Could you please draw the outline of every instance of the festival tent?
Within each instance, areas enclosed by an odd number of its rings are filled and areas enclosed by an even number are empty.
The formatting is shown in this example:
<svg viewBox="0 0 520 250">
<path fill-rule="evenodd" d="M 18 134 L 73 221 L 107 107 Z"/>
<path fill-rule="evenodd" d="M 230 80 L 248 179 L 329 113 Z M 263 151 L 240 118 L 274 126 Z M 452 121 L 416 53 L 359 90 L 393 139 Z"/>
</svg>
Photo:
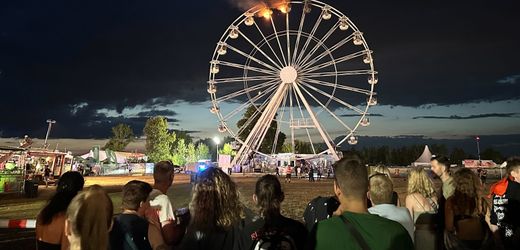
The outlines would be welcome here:
<svg viewBox="0 0 520 250">
<path fill-rule="evenodd" d="M 99 150 L 99 147 L 95 147 L 89 151 L 89 153 L 79 156 L 84 159 L 92 158 L 99 162 L 106 161 L 108 161 L 112 163 L 117 163 L 122 164 L 127 163 L 129 159 L 135 159 L 139 160 L 142 159 L 146 161 L 147 156 L 141 153 L 125 152 L 113 151 L 108 149 L 106 150 Z"/>
<path fill-rule="evenodd" d="M 430 166 L 431 164 L 432 153 L 430 151 L 428 146 L 426 145 L 423 152 L 419 158 L 414 162 L 411 164 L 413 167 L 422 166 Z"/>
</svg>

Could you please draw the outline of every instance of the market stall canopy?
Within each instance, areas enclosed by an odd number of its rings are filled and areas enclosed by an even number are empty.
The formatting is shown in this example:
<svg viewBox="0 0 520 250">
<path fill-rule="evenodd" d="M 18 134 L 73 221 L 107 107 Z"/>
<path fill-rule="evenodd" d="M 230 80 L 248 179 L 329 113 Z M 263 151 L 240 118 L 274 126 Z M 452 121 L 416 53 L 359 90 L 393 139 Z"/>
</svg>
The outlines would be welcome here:
<svg viewBox="0 0 520 250">
<path fill-rule="evenodd" d="M 416 161 L 412 163 L 412 166 L 416 167 L 419 166 L 430 166 L 431 164 L 432 153 L 430 151 L 428 146 L 426 145 L 423 152 L 419 158 Z"/>
<path fill-rule="evenodd" d="M 127 163 L 129 158 L 130 159 L 142 159 L 146 160 L 146 155 L 141 153 L 125 152 L 114 151 L 108 150 L 100 150 L 92 149 L 86 154 L 80 156 L 81 158 L 86 159 L 91 158 L 96 159 L 96 160 L 101 162 L 102 161 L 110 160 L 111 162 L 123 164 L 121 163 Z"/>
<path fill-rule="evenodd" d="M 26 151 L 26 149 L 17 147 L 5 146 L 0 146 L 0 164 L 6 162 L 17 152 L 21 152 Z"/>
</svg>

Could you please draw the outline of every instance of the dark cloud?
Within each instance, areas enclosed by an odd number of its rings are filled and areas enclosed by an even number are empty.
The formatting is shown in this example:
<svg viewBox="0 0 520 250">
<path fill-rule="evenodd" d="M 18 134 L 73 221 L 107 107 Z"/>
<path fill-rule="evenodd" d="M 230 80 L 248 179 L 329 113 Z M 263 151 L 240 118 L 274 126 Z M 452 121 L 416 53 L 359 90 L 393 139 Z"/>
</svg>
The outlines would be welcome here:
<svg viewBox="0 0 520 250">
<path fill-rule="evenodd" d="M 355 114 L 343 114 L 338 116 L 345 117 L 358 117 L 361 115 Z M 374 114 L 367 114 L 367 116 L 372 117 L 382 117 L 385 115 L 381 114 L 377 114 L 378 113 Z"/>
<path fill-rule="evenodd" d="M 504 78 L 497 81 L 497 83 L 505 85 L 514 85 L 520 82 L 520 74 L 516 75 L 508 76 Z"/>
<path fill-rule="evenodd" d="M 2 136 L 18 136 L 28 133 L 38 136 L 45 135 L 45 120 L 50 117 L 59 121 L 55 133 L 71 137 L 101 137 L 110 132 L 109 126 L 121 121 L 139 124 L 141 118 L 103 117 L 96 112 L 104 108 L 120 112 L 138 105 L 151 109 L 180 101 L 189 103 L 207 101 L 206 85 L 209 61 L 219 37 L 241 11 L 229 2 L 247 4 L 256 1 L 220 0 L 199 2 L 191 1 L 78 1 L 33 1 L 0 1 L 0 84 L 2 91 L 0 102 L 1 125 L 0 130 Z M 490 3 L 484 0 L 440 1 L 330 1 L 326 1 L 349 16 L 363 32 L 374 54 L 376 67 L 379 72 L 378 99 L 381 104 L 411 106 L 433 103 L 442 105 L 484 100 L 491 101 L 519 98 L 520 87 L 518 83 L 520 48 L 520 32 L 511 32 L 520 21 L 517 12 L 520 2 L 509 0 Z M 73 114 L 71 106 L 87 102 L 87 107 Z"/>
<path fill-rule="evenodd" d="M 490 118 L 494 117 L 498 118 L 502 118 L 517 117 L 519 113 L 492 113 L 488 114 L 483 114 L 464 116 L 453 115 L 449 116 L 418 116 L 411 118 L 414 119 L 438 119 L 457 120 L 478 119 L 481 118 Z"/>
<path fill-rule="evenodd" d="M 149 110 L 151 111 L 146 111 L 140 112 L 135 116 L 140 117 L 144 117 L 161 116 L 173 116 L 177 115 L 177 113 L 171 110 Z"/>
</svg>

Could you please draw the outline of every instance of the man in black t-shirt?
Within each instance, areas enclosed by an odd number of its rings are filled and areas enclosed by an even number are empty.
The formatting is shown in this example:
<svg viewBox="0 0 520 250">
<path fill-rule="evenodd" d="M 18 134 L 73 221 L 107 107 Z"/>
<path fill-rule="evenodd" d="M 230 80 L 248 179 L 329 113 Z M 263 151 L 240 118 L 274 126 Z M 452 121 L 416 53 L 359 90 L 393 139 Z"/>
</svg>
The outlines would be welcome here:
<svg viewBox="0 0 520 250">
<path fill-rule="evenodd" d="M 505 250 L 506 249 L 520 249 L 520 158 L 513 158 L 509 160 L 508 159 L 506 169 L 507 177 L 496 183 L 491 188 L 492 201 L 491 218 L 492 230 L 498 235 Z"/>
<path fill-rule="evenodd" d="M 139 250 L 163 249 L 166 247 L 162 238 L 158 218 L 156 218 L 156 224 L 150 223 L 145 217 L 145 210 L 150 207 L 146 200 L 152 189 L 151 185 L 141 181 L 134 180 L 127 183 L 123 188 L 122 206 L 123 212 L 114 218 L 114 222 L 113 227 L 110 233 L 110 250 L 130 250 L 141 249 Z"/>
</svg>

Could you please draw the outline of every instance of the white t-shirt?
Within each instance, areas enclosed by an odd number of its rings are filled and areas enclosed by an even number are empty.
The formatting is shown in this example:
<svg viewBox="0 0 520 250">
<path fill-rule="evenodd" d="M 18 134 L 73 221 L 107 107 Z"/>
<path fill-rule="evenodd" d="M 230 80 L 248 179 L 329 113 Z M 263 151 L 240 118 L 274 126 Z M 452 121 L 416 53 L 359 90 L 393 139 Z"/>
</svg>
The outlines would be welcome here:
<svg viewBox="0 0 520 250">
<path fill-rule="evenodd" d="M 370 214 L 375 214 L 388 219 L 395 221 L 399 223 L 407 230 L 413 242 L 414 238 L 414 223 L 412 218 L 407 208 L 402 207 L 398 207 L 392 204 L 379 204 L 367 209 Z"/>
<path fill-rule="evenodd" d="M 160 190 L 154 189 L 153 189 L 148 198 L 150 202 L 150 206 L 158 210 L 159 212 L 159 219 L 162 225 L 163 224 L 169 220 L 173 220 L 175 221 L 176 219 L 174 214 L 172 205 L 167 195 L 163 194 Z"/>
</svg>

